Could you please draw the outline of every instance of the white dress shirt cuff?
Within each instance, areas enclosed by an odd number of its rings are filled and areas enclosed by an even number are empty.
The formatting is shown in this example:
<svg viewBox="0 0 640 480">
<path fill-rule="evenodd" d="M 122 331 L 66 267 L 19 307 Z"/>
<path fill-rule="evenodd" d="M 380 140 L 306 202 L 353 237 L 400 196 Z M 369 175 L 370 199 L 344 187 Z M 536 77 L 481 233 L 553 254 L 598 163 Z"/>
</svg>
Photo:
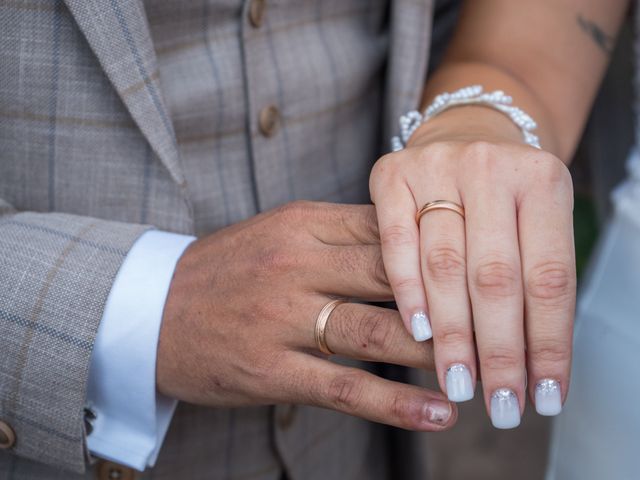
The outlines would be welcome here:
<svg viewBox="0 0 640 480">
<path fill-rule="evenodd" d="M 156 389 L 156 362 L 158 341 L 164 306 L 177 262 L 194 237 L 152 230 L 143 234 L 132 247 L 118 273 L 108 298 L 96 339 L 90 366 L 87 399 L 88 405 L 95 415 L 92 432 L 87 438 L 88 448 L 93 455 L 142 471 L 148 466 L 154 465 L 174 412 L 177 402 L 158 393 Z"/>
</svg>

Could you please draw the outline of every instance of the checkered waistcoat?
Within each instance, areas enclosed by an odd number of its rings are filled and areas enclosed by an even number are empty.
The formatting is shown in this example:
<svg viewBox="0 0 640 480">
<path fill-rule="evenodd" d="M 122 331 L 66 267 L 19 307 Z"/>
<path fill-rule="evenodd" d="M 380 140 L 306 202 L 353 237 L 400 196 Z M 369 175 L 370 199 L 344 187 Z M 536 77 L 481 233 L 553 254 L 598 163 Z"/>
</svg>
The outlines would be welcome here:
<svg viewBox="0 0 640 480">
<path fill-rule="evenodd" d="M 395 127 L 397 116 L 418 104 L 427 62 L 433 9 L 431 0 L 267 0 L 263 12 L 249 0 L 1 0 L 0 5 L 0 420 L 13 427 L 17 440 L 12 449 L 0 452 L 0 479 L 92 479 L 96 473 L 86 449 L 83 410 L 91 349 L 113 279 L 133 243 L 148 228 L 202 235 L 294 199 L 352 202 L 368 202 L 368 172 Z M 385 478 L 386 470 L 379 431 L 367 422 L 316 408 L 288 406 L 236 409 L 209 409 L 180 404 L 156 466 L 142 476 L 157 479 L 279 479 L 284 471 L 292 480 Z"/>
</svg>

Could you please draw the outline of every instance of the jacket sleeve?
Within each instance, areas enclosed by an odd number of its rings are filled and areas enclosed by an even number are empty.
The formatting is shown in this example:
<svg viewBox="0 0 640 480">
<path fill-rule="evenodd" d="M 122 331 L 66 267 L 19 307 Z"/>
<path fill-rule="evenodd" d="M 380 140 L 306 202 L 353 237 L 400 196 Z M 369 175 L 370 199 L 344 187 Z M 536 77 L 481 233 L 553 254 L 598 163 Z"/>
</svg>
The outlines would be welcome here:
<svg viewBox="0 0 640 480">
<path fill-rule="evenodd" d="M 132 245 L 150 227 L 58 213 L 18 212 L 0 198 L 0 419 L 14 430 L 16 441 L 10 452 L 18 456 L 81 473 L 85 470 L 86 446 L 84 420 L 86 389 L 91 353 L 106 301 L 117 273 Z"/>
</svg>

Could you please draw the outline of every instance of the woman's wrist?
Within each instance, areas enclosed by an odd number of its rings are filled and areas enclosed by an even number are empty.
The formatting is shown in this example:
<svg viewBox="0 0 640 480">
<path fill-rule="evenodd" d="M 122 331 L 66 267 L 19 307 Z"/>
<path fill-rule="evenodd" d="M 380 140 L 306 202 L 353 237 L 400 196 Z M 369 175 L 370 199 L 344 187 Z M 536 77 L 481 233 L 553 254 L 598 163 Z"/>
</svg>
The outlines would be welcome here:
<svg viewBox="0 0 640 480">
<path fill-rule="evenodd" d="M 487 140 L 510 143 L 524 143 L 521 131 L 506 115 L 491 108 L 479 105 L 470 105 L 452 108 L 439 114 L 420 126 L 410 138 L 406 147 L 423 145 L 440 141 L 478 141 Z"/>
<path fill-rule="evenodd" d="M 566 128 L 560 128 L 556 115 L 543 100 L 537 91 L 506 71 L 488 63 L 480 62 L 445 61 L 430 77 L 423 92 L 420 111 L 433 102 L 436 97 L 444 92 L 451 92 L 468 85 L 482 85 L 485 91 L 502 90 L 506 94 L 513 98 L 513 104 L 531 116 L 538 125 L 534 133 L 539 137 L 542 149 L 555 155 L 567 164 L 571 160 L 575 141 L 571 132 L 565 132 Z M 464 123 L 470 122 L 470 128 L 475 132 L 488 130 L 487 134 L 516 139 L 509 132 L 510 127 L 517 130 L 508 117 L 500 112 L 485 108 L 490 111 L 478 110 L 485 107 L 469 105 L 458 109 L 452 109 L 438 115 L 428 122 L 435 128 L 436 119 L 444 124 L 445 115 L 462 119 Z M 522 133 L 518 132 L 518 142 L 522 143 Z M 486 119 L 487 125 L 476 125 Z M 464 109 L 469 114 L 462 114 Z"/>
</svg>

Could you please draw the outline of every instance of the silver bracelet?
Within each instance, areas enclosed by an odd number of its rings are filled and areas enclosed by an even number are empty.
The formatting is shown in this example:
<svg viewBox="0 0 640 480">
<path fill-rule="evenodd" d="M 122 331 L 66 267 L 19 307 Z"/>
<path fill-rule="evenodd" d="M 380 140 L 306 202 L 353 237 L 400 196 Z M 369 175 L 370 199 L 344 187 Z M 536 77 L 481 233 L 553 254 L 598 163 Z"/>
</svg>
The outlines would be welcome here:
<svg viewBox="0 0 640 480">
<path fill-rule="evenodd" d="M 481 85 L 474 85 L 463 88 L 452 93 L 444 93 L 437 96 L 431 105 L 426 108 L 424 114 L 414 110 L 400 117 L 399 122 L 401 131 L 399 136 L 394 136 L 391 140 L 391 147 L 394 152 L 403 150 L 412 134 L 417 130 L 419 126 L 438 114 L 451 108 L 464 105 L 483 105 L 499 111 L 506 115 L 519 127 L 522 132 L 525 143 L 537 148 L 541 148 L 538 136 L 533 133 L 537 126 L 536 122 L 525 112 L 512 104 L 512 98 L 499 90 L 489 93 L 485 93 Z"/>
</svg>

